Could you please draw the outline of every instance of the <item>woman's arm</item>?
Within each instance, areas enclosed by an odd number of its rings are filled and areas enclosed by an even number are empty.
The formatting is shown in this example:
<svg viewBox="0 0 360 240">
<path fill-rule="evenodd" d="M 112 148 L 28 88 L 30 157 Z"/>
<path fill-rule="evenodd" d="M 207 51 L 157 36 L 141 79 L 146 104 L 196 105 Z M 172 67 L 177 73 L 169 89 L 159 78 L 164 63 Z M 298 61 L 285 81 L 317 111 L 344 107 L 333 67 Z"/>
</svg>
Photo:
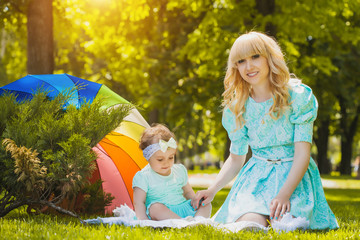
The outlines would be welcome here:
<svg viewBox="0 0 360 240">
<path fill-rule="evenodd" d="M 287 211 L 290 211 L 290 198 L 292 194 L 302 179 L 306 172 L 309 165 L 310 157 L 310 152 L 311 144 L 307 142 L 295 142 L 295 150 L 293 164 L 291 168 L 287 178 L 283 186 L 280 190 L 276 197 L 271 201 L 270 208 L 270 219 L 274 218 L 277 219 Z"/>
<path fill-rule="evenodd" d="M 135 211 L 136 215 L 139 220 L 149 220 L 148 216 L 146 214 L 146 208 L 145 204 L 146 198 L 146 192 L 140 188 L 136 187 L 135 187 L 133 191 L 133 199 Z"/>
<path fill-rule="evenodd" d="M 192 201 L 192 205 L 194 209 L 198 209 L 199 202 L 202 198 L 203 200 L 202 204 L 205 205 L 211 202 L 213 199 L 216 193 L 221 189 L 236 176 L 244 164 L 246 155 L 237 155 L 230 153 L 229 157 L 228 157 L 216 178 L 214 183 L 206 190 L 200 191 L 197 192 L 195 197 Z"/>
</svg>

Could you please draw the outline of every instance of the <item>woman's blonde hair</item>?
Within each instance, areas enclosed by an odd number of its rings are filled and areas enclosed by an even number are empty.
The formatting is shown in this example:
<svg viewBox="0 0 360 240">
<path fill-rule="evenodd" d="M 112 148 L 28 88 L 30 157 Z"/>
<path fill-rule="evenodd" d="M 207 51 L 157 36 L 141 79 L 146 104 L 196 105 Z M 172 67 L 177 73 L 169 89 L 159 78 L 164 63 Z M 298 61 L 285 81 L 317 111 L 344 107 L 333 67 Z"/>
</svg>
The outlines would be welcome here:
<svg viewBox="0 0 360 240">
<path fill-rule="evenodd" d="M 269 67 L 269 78 L 272 96 L 274 102 L 268 113 L 273 119 L 278 119 L 282 114 L 286 108 L 290 105 L 289 100 L 288 83 L 290 78 L 290 74 L 287 66 L 285 62 L 283 54 L 277 42 L 272 38 L 262 33 L 253 31 L 242 35 L 236 39 L 230 51 L 224 83 L 225 92 L 221 95 L 224 97 L 222 105 L 229 108 L 233 112 L 236 117 L 236 122 L 237 128 L 242 128 L 245 123 L 243 115 L 246 111 L 245 104 L 251 92 L 251 86 L 241 76 L 236 66 L 236 62 L 242 59 L 258 54 L 265 57 L 267 59 Z"/>
</svg>

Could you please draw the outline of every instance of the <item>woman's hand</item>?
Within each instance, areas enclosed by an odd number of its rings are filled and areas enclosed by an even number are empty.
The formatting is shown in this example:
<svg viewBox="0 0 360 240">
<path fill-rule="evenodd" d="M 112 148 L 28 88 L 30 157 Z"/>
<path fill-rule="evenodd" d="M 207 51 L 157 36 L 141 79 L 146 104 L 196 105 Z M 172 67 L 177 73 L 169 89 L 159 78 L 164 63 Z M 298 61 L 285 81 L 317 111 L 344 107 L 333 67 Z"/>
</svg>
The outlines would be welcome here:
<svg viewBox="0 0 360 240">
<path fill-rule="evenodd" d="M 307 142 L 295 142 L 295 147 L 294 158 L 293 163 L 287 178 L 284 184 L 275 198 L 271 201 L 270 206 L 270 220 L 279 220 L 279 215 L 281 218 L 283 214 L 290 211 L 290 202 L 289 200 L 295 189 L 298 185 L 305 174 L 309 165 L 310 157 L 310 152 L 311 144 Z"/>
<path fill-rule="evenodd" d="M 280 196 L 278 195 L 271 201 L 270 206 L 270 220 L 280 220 L 286 212 L 290 212 L 290 208 L 291 206 L 289 198 L 284 196 Z"/>
<path fill-rule="evenodd" d="M 213 200 L 216 193 L 221 189 L 237 175 L 242 167 L 245 161 L 246 155 L 238 155 L 232 153 L 231 152 L 216 178 L 214 183 L 206 190 L 198 191 L 195 196 L 192 200 L 191 203 L 194 209 L 196 210 L 199 208 L 200 200 L 202 200 L 202 205 L 204 206 L 208 204 Z"/>
<path fill-rule="evenodd" d="M 210 203 L 214 199 L 215 193 L 208 189 L 206 190 L 198 191 L 193 199 L 192 198 L 191 204 L 195 211 L 196 210 L 200 207 L 200 203 L 203 207 L 204 206 Z"/>
</svg>

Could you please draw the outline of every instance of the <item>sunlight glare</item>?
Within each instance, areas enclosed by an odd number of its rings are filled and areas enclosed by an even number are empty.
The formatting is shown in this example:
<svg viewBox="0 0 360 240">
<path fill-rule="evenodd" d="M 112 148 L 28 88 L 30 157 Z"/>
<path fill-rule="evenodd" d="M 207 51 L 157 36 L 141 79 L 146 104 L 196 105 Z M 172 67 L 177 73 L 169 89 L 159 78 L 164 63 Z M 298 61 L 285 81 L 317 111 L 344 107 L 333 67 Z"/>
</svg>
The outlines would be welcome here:
<svg viewBox="0 0 360 240">
<path fill-rule="evenodd" d="M 107 5 L 111 4 L 112 0 L 88 0 L 88 1 L 93 3 L 95 5 Z"/>
</svg>

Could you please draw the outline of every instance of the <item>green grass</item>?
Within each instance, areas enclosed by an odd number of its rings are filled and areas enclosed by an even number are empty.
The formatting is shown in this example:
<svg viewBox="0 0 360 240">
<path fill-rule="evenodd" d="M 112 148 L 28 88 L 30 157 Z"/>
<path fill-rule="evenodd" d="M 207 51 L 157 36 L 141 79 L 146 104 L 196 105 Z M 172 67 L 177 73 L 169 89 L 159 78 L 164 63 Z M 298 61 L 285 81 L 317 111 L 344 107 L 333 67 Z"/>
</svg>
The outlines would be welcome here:
<svg viewBox="0 0 360 240">
<path fill-rule="evenodd" d="M 328 231 L 296 231 L 288 233 L 279 234 L 271 230 L 267 233 L 254 233 L 250 232 L 228 233 L 213 228 L 208 226 L 199 226 L 180 229 L 158 229 L 120 226 L 86 226 L 81 224 L 78 220 L 68 217 L 43 215 L 29 216 L 22 210 L 14 211 L 0 220 L 0 239 L 142 239 L 229 239 L 282 239 L 286 240 L 293 239 L 360 239 L 360 180 L 355 180 L 351 178 L 335 177 L 331 177 L 331 180 L 336 182 L 338 188 L 326 188 L 325 193 L 329 204 L 336 216 L 341 229 Z M 230 189 L 226 189 L 219 192 L 213 202 L 213 214 L 220 207 Z"/>
</svg>

